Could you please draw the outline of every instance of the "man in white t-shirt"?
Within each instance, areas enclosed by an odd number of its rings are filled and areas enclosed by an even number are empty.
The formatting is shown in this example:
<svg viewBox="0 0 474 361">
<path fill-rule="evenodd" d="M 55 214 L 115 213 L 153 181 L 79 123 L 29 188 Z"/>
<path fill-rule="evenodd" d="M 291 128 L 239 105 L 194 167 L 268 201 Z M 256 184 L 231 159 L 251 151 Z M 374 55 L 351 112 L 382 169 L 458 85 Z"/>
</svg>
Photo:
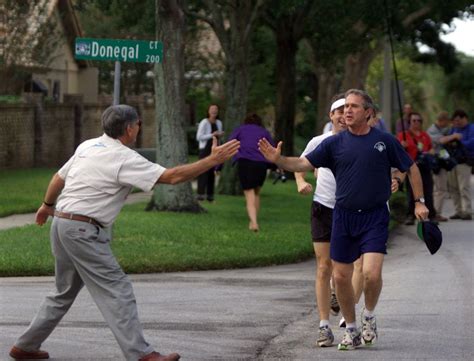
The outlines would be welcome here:
<svg viewBox="0 0 474 361">
<path fill-rule="evenodd" d="M 50 216 L 54 216 L 51 228 L 51 240 L 55 263 L 55 274 L 56 290 L 51 296 L 47 296 L 29 327 L 15 343 L 9 354 L 15 359 L 47 359 L 50 355 L 39 348 L 70 308 L 82 287 L 87 288 L 108 324 L 128 361 L 174 361 L 180 358 L 179 354 L 161 355 L 146 341 L 138 317 L 136 302 L 131 283 L 111 252 L 109 234 L 104 228 L 112 225 L 132 188 L 136 187 L 148 192 L 158 183 L 174 184 L 192 179 L 207 170 L 223 162 L 238 152 L 239 143 L 236 139 L 217 147 L 215 138 L 210 156 L 193 163 L 167 169 L 144 158 L 127 146 L 135 143 L 141 124 L 135 109 L 126 105 L 116 105 L 106 109 L 102 115 L 104 134 L 100 137 L 83 142 L 69 160 L 53 177 L 46 192 L 44 200 L 36 215 L 36 224 L 43 225 Z M 108 355 L 97 355 L 97 360 Z"/>
<path fill-rule="evenodd" d="M 332 272 L 332 268 L 330 256 L 330 242 L 332 226 L 332 213 L 335 203 L 336 183 L 333 174 L 329 168 L 319 168 L 317 171 L 317 185 L 314 193 L 311 214 L 311 230 L 313 245 L 317 263 L 315 288 L 316 292 L 316 297 L 320 319 L 319 334 L 316 344 L 321 347 L 326 347 L 331 346 L 334 340 L 334 336 L 329 324 L 330 302 L 331 296 L 330 281 Z M 344 119 L 344 103 L 345 105 L 344 93 L 333 96 L 332 103 L 329 113 L 329 117 L 331 121 L 331 131 L 322 134 L 311 139 L 307 145 L 301 156 L 303 157 L 314 149 L 325 139 L 347 128 Z M 311 184 L 306 182 L 304 178 L 305 172 L 295 172 L 295 177 L 299 194 L 311 194 L 313 190 Z"/>
<path fill-rule="evenodd" d="M 332 135 L 333 134 L 335 133 L 332 133 L 333 129 L 333 125 L 332 121 L 328 121 L 323 128 L 322 134 L 324 134 L 328 133 Z"/>
</svg>

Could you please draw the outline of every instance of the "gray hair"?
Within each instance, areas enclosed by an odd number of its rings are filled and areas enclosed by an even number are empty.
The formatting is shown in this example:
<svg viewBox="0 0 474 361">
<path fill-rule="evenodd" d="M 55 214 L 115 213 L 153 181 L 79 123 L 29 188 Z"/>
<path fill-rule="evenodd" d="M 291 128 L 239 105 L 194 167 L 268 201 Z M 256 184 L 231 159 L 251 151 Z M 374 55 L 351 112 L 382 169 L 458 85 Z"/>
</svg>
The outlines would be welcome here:
<svg viewBox="0 0 474 361">
<path fill-rule="evenodd" d="M 105 133 L 109 136 L 115 139 L 125 134 L 125 131 L 128 125 L 132 124 L 138 120 L 138 114 L 134 107 L 127 105 L 120 104 L 122 105 L 114 105 L 109 107 L 103 112 L 102 117 L 102 126 Z"/>
<path fill-rule="evenodd" d="M 345 94 L 345 98 L 347 98 L 350 94 L 360 96 L 363 100 L 363 105 L 364 109 L 371 109 L 376 110 L 376 108 L 375 104 L 373 100 L 365 91 L 357 89 L 349 89 Z"/>
</svg>

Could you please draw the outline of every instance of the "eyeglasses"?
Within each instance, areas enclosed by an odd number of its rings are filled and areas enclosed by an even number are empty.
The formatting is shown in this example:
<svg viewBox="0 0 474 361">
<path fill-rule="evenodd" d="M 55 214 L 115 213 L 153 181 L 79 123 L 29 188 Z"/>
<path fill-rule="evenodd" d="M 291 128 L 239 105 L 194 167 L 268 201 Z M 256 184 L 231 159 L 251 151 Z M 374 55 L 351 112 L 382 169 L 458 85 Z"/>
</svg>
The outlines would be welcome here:
<svg viewBox="0 0 474 361">
<path fill-rule="evenodd" d="M 422 123 L 422 119 L 420 118 L 412 118 L 411 121 L 416 122 Z"/>
</svg>

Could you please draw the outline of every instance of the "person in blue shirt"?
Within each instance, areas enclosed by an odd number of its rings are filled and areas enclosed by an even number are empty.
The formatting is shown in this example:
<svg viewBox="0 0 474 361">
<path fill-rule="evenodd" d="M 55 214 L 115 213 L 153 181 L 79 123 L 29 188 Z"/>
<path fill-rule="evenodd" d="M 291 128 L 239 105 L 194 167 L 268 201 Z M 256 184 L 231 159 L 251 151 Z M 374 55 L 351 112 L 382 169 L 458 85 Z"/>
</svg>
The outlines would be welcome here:
<svg viewBox="0 0 474 361">
<path fill-rule="evenodd" d="M 376 128 L 384 132 L 389 132 L 386 125 L 384 120 L 381 116 L 380 111 L 378 105 L 374 104 L 375 108 L 373 110 L 371 117 L 368 122 L 368 124 L 372 127 Z"/>
<path fill-rule="evenodd" d="M 388 203 L 391 192 L 391 169 L 395 168 L 402 172 L 406 172 L 411 182 L 416 205 L 414 212 L 417 219 L 426 220 L 429 212 L 424 203 L 422 182 L 418 168 L 393 135 L 370 127 L 368 123 L 374 108 L 372 98 L 362 90 L 352 89 L 345 93 L 344 116 L 348 129 L 323 141 L 317 148 L 302 158 L 281 156 L 281 141 L 275 148 L 263 138 L 259 142 L 259 148 L 265 158 L 286 170 L 296 172 L 310 171 L 315 168 L 324 167 L 331 169 L 336 180 L 336 202 L 333 213 L 333 222 L 330 246 L 330 255 L 333 265 L 333 273 L 336 285 L 336 292 L 346 324 L 346 330 L 338 349 L 349 350 L 361 345 L 374 343 L 377 337 L 377 330 L 374 312 L 382 287 L 382 268 L 388 235 L 389 214 Z M 365 309 L 362 316 L 362 334 L 356 326 L 354 294 L 351 282 L 354 261 L 362 255 L 364 256 L 363 268 L 364 280 Z"/>
<path fill-rule="evenodd" d="M 459 162 L 450 173 L 449 178 L 449 183 L 452 187 L 451 193 L 455 207 L 455 214 L 450 217 L 450 219 L 472 220 L 472 211 L 471 190 L 470 179 L 472 166 L 474 166 L 474 124 L 469 122 L 467 113 L 461 109 L 457 109 L 452 116 L 452 125 L 451 134 L 441 139 L 446 143 L 453 143 L 457 142 L 462 154 L 457 160 Z"/>
</svg>

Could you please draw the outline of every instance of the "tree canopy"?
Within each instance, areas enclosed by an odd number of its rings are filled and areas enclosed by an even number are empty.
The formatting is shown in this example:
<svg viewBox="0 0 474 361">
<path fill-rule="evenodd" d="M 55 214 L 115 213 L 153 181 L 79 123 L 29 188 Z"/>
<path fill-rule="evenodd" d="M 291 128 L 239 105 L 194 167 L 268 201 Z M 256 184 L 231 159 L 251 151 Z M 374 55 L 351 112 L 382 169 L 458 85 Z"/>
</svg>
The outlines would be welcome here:
<svg viewBox="0 0 474 361">
<path fill-rule="evenodd" d="M 444 25 L 463 14 L 472 14 L 474 7 L 468 0 L 388 0 L 378 1 L 360 0 L 349 2 L 343 0 L 323 1 L 293 0 L 262 0 L 252 1 L 230 0 L 184 0 L 176 2 L 185 15 L 186 34 L 183 73 L 188 74 L 210 74 L 210 82 L 219 83 L 220 92 L 212 95 L 225 101 L 220 108 L 225 112 L 224 127 L 229 132 L 241 122 L 250 106 L 253 112 L 273 106 L 275 136 L 287 143 L 286 154 L 293 154 L 293 132 L 295 121 L 303 106 L 313 118 L 313 131 L 322 127 L 329 101 L 333 94 L 353 87 L 366 88 L 369 71 L 383 48 L 390 30 L 396 45 L 397 57 L 421 64 L 438 64 L 446 74 L 452 74 L 451 82 L 460 82 L 461 63 L 453 47 L 443 42 L 439 37 Z M 88 34 L 121 37 L 144 38 L 153 36 L 156 23 L 153 17 L 154 1 L 89 0 L 76 5 L 84 11 L 84 25 Z M 209 98 L 214 87 L 208 84 L 204 86 L 189 75 L 185 79 L 186 94 L 202 99 Z M 222 51 L 212 54 L 202 49 L 199 37 L 203 28 L 208 32 L 213 32 Z M 225 166 L 220 191 L 233 195 L 239 191 L 233 169 Z M 142 92 L 147 81 L 137 79 L 133 91 Z M 427 53 L 420 53 L 419 44 L 425 44 L 432 50 Z M 419 88 L 414 87 L 410 94 L 420 95 Z M 133 74 L 140 74 L 139 68 L 135 68 Z M 462 71 L 467 72 L 469 67 L 463 66 Z M 208 104 L 200 104 L 203 110 Z M 376 85 L 370 84 L 372 90 Z"/>
</svg>

